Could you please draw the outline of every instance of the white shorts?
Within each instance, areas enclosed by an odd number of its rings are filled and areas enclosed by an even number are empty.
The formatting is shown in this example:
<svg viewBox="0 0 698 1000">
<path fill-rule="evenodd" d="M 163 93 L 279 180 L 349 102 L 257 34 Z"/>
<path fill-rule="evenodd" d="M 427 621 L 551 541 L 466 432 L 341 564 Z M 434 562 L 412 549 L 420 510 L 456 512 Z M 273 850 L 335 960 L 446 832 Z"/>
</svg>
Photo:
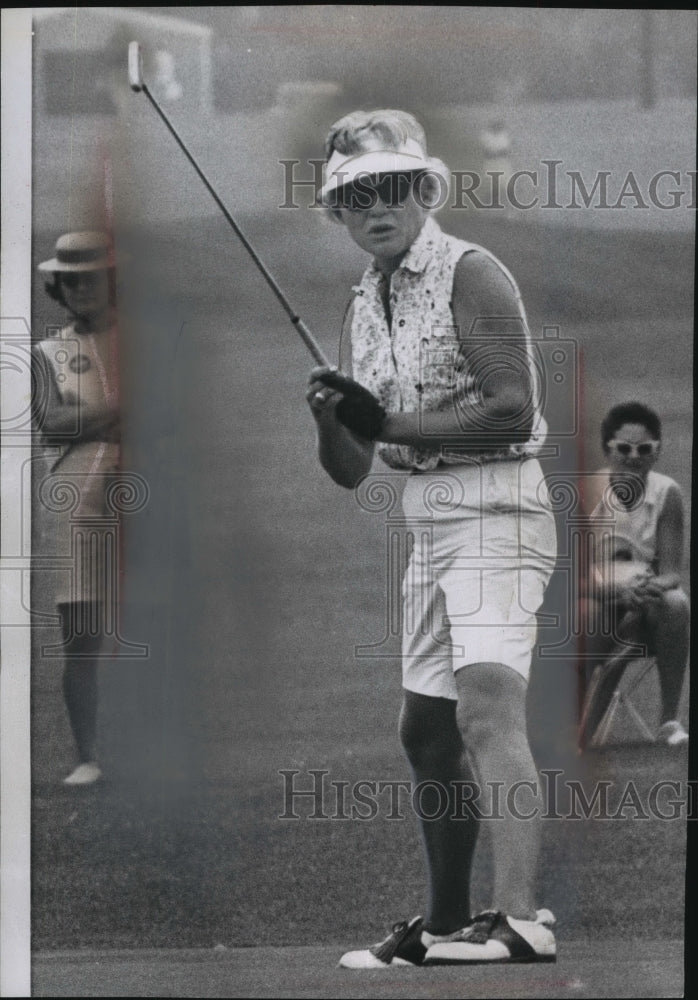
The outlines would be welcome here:
<svg viewBox="0 0 698 1000">
<path fill-rule="evenodd" d="M 508 665 L 527 680 L 537 632 L 536 615 L 556 561 L 556 529 L 543 473 L 536 458 L 444 467 L 432 472 L 414 474 L 408 478 L 403 497 L 403 509 L 415 543 L 403 581 L 403 637 L 402 642 L 403 688 L 432 697 L 458 699 L 454 672 L 470 664 L 490 661 Z"/>
</svg>

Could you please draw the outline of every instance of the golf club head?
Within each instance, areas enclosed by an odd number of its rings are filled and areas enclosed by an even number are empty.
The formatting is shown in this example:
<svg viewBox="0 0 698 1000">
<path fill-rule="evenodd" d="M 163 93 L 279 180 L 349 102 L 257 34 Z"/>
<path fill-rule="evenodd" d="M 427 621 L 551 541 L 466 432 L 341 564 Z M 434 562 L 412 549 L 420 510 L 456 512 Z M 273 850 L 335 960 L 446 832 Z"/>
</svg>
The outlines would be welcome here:
<svg viewBox="0 0 698 1000">
<path fill-rule="evenodd" d="M 128 52 L 128 74 L 130 87 L 135 92 L 140 92 L 143 87 L 141 49 L 140 44 L 136 41 L 129 43 Z"/>
</svg>

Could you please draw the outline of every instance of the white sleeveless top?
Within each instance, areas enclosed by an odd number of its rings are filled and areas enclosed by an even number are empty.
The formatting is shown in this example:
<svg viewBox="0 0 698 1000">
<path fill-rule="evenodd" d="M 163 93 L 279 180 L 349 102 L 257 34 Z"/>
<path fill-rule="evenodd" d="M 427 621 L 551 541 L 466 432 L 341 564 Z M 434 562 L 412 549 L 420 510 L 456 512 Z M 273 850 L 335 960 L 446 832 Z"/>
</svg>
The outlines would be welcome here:
<svg viewBox="0 0 698 1000">
<path fill-rule="evenodd" d="M 657 571 L 656 560 L 656 548 L 657 524 L 664 507 L 669 489 L 678 486 L 674 480 L 653 470 L 649 472 L 646 483 L 644 497 L 636 507 L 629 509 L 624 507 L 611 487 L 608 470 L 604 470 L 605 484 L 602 497 L 592 512 L 591 521 L 596 525 L 598 536 L 604 534 L 609 542 L 601 546 L 602 562 L 627 562 Z M 610 551 L 608 543 L 613 543 Z"/>
<path fill-rule="evenodd" d="M 536 455 L 540 450 L 548 430 L 539 411 L 539 395 L 530 337 L 520 293 L 512 276 L 502 264 L 484 248 L 443 233 L 433 218 L 429 218 L 390 280 L 391 326 L 386 317 L 380 291 L 382 274 L 374 262 L 367 268 L 359 285 L 355 287 L 354 310 L 351 331 L 353 377 L 373 392 L 388 412 L 453 409 L 457 397 L 473 404 L 481 399 L 475 378 L 467 373 L 459 347 L 458 333 L 452 309 L 453 284 L 455 267 L 464 253 L 479 251 L 495 262 L 512 286 L 525 333 L 535 404 L 533 432 L 528 442 L 479 453 L 468 453 L 468 458 L 489 461 Z M 465 459 L 460 455 L 378 442 L 378 455 L 391 467 L 433 470 L 440 464 L 462 464 Z"/>
</svg>

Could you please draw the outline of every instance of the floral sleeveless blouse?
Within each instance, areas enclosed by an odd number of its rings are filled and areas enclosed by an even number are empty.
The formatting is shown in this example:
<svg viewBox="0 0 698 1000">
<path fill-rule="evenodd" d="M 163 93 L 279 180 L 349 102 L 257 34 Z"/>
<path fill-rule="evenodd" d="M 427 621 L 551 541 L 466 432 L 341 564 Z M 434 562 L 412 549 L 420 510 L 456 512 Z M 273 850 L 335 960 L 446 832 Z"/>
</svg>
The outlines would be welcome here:
<svg viewBox="0 0 698 1000">
<path fill-rule="evenodd" d="M 374 263 L 367 268 L 359 285 L 355 287 L 354 309 L 351 330 L 353 376 L 373 392 L 389 412 L 453 409 L 456 390 L 465 402 L 478 402 L 479 396 L 476 379 L 466 371 L 458 347 L 458 332 L 452 310 L 452 293 L 455 267 L 464 253 L 478 251 L 493 260 L 511 283 L 523 322 L 532 378 L 536 375 L 532 357 L 531 343 L 520 293 L 512 276 L 496 258 L 483 248 L 444 233 L 430 217 L 389 281 L 392 324 L 388 324 L 381 296 L 383 276 Z M 433 470 L 440 464 L 463 464 L 463 456 L 408 446 L 378 443 L 378 455 L 391 467 Z M 533 436 L 525 443 L 468 456 L 487 461 L 508 459 L 537 454 L 545 438 L 546 426 L 540 414 L 537 397 Z"/>
</svg>

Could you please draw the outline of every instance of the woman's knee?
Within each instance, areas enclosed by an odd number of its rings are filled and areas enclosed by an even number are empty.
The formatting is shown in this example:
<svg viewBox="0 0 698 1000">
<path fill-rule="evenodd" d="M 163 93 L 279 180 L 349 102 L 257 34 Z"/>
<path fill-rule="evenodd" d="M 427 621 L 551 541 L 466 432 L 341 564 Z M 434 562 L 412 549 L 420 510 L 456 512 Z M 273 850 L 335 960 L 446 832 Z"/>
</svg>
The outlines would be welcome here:
<svg viewBox="0 0 698 1000">
<path fill-rule="evenodd" d="M 664 592 L 656 605 L 647 610 L 647 617 L 651 626 L 660 628 L 664 631 L 668 628 L 682 630 L 688 627 L 690 616 L 690 603 L 687 596 L 681 588 L 676 588 Z"/>
<path fill-rule="evenodd" d="M 415 766 L 438 761 L 449 761 L 460 756 L 463 749 L 456 718 L 456 702 L 448 699 L 429 697 L 406 691 L 399 723 L 399 734 L 402 745 L 410 762 Z"/>
<path fill-rule="evenodd" d="M 467 747 L 500 744 L 504 740 L 512 742 L 526 741 L 526 683 L 523 677 L 507 666 L 495 663 L 472 665 L 464 668 L 456 674 L 459 693 L 458 714 L 460 729 Z"/>
<path fill-rule="evenodd" d="M 663 606 L 672 616 L 682 621 L 687 621 L 690 614 L 690 603 L 688 598 L 684 591 L 680 588 L 676 588 L 664 592 L 664 597 Z"/>
<path fill-rule="evenodd" d="M 62 603 L 58 606 L 60 615 L 63 635 L 63 648 L 66 659 L 73 657 L 84 658 L 94 656 L 99 652 L 103 639 L 104 625 L 103 616 L 104 612 L 101 604 L 97 602 L 75 602 L 73 603 Z"/>
</svg>

